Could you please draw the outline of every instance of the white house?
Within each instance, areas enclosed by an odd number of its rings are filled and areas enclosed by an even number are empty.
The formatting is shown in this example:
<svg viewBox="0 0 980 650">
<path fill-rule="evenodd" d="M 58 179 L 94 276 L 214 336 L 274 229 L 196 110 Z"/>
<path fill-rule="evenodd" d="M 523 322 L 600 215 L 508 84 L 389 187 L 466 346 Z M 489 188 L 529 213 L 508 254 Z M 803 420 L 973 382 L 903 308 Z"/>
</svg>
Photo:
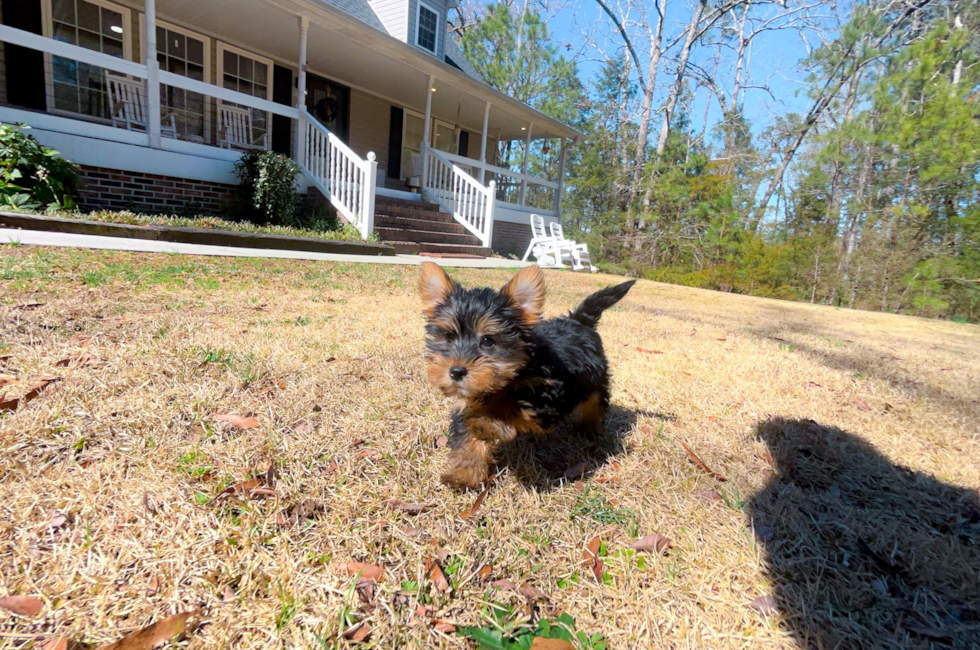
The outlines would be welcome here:
<svg viewBox="0 0 980 650">
<path fill-rule="evenodd" d="M 302 190 L 321 195 L 366 236 L 374 231 L 403 251 L 465 252 L 522 251 L 530 237 L 528 217 L 532 212 L 560 219 L 560 195 L 566 145 L 580 133 L 484 84 L 447 32 L 447 12 L 456 0 L 0 0 L 0 122 L 29 124 L 35 137 L 81 166 L 81 208 L 219 212 L 236 185 L 232 166 L 244 149 L 261 146 L 295 157 L 302 167 Z M 562 160 L 553 179 L 528 175 L 526 156 L 521 170 L 497 166 L 498 142 L 513 141 L 518 151 L 526 151 L 533 139 Z"/>
</svg>

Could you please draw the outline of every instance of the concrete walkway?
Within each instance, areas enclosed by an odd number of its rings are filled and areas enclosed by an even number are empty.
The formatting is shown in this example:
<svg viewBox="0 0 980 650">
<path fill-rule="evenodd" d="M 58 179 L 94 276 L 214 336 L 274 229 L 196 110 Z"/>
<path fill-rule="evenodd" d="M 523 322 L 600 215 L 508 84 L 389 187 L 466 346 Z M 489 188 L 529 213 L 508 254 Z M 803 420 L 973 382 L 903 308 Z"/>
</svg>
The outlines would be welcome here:
<svg viewBox="0 0 980 650">
<path fill-rule="evenodd" d="M 166 253 L 190 255 L 296 259 L 338 262 L 386 264 L 417 265 L 427 260 L 446 267 L 494 268 L 515 268 L 531 265 L 515 260 L 498 258 L 468 259 L 431 258 L 412 255 L 378 256 L 321 253 L 298 251 L 261 249 L 178 243 L 126 238 L 0 228 L 0 244 L 13 243 L 44 246 Z"/>
</svg>

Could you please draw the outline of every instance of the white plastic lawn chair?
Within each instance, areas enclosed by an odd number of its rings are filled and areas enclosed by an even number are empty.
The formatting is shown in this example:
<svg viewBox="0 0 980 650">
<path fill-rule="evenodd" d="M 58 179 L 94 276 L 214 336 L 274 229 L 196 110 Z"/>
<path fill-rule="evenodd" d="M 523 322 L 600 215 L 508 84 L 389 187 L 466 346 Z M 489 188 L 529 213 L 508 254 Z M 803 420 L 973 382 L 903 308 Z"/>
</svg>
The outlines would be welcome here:
<svg viewBox="0 0 980 650">
<path fill-rule="evenodd" d="M 560 251 L 556 238 L 548 233 L 545 226 L 543 217 L 533 213 L 530 217 L 530 223 L 532 231 L 532 238 L 522 260 L 526 262 L 529 256 L 533 254 L 538 266 L 544 268 L 564 268 L 564 264 L 562 264 Z"/>
<path fill-rule="evenodd" d="M 147 114 L 145 98 L 145 83 L 107 70 L 103 72 L 108 95 L 112 126 L 133 130 L 147 131 Z M 175 115 L 172 113 L 161 116 L 161 135 L 172 138 L 177 138 L 175 119 Z"/>
<path fill-rule="evenodd" d="M 218 108 L 218 123 L 219 143 L 221 147 L 231 149 L 257 149 L 268 150 L 270 146 L 270 139 L 268 131 L 257 137 L 253 137 L 252 109 L 221 103 Z"/>
<path fill-rule="evenodd" d="M 577 243 L 573 240 L 569 240 L 564 237 L 562 224 L 553 221 L 549 226 L 552 237 L 555 239 L 557 248 L 562 262 L 567 261 L 571 261 L 573 270 L 584 270 L 586 263 L 591 272 L 597 272 L 598 270 L 592 263 L 587 244 L 583 243 Z"/>
</svg>

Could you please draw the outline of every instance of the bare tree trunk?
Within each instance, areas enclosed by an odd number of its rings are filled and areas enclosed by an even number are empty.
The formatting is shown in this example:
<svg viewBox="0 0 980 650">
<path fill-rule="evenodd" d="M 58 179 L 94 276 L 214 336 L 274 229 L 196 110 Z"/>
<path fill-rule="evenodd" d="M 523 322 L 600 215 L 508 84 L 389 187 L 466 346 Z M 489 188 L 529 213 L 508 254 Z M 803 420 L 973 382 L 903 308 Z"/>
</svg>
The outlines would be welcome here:
<svg viewBox="0 0 980 650">
<path fill-rule="evenodd" d="M 664 118 L 656 152 L 658 160 L 662 156 L 666 147 L 671 122 L 677 102 L 681 92 L 688 62 L 693 44 L 699 33 L 699 29 L 707 0 L 697 0 L 694 12 L 687 28 L 685 40 L 679 57 L 677 69 L 673 85 L 664 108 Z"/>
<path fill-rule="evenodd" d="M 637 147 L 634 158 L 633 175 L 628 201 L 630 211 L 636 199 L 643 179 L 643 170 L 646 160 L 646 152 L 650 121 L 652 120 L 653 99 L 655 91 L 661 53 L 664 23 L 664 13 L 666 6 L 666 0 L 656 0 L 655 7 L 659 15 L 658 22 L 655 30 L 651 30 L 650 39 L 650 53 L 645 86 L 643 90 L 644 94 L 637 137 Z"/>
<path fill-rule="evenodd" d="M 740 93 L 742 85 L 743 68 L 745 64 L 745 55 L 751 40 L 745 39 L 745 27 L 750 9 L 752 4 L 746 2 L 740 22 L 738 24 L 738 30 L 737 34 L 738 40 L 737 58 L 732 97 L 733 108 L 737 109 L 741 106 Z"/>
</svg>

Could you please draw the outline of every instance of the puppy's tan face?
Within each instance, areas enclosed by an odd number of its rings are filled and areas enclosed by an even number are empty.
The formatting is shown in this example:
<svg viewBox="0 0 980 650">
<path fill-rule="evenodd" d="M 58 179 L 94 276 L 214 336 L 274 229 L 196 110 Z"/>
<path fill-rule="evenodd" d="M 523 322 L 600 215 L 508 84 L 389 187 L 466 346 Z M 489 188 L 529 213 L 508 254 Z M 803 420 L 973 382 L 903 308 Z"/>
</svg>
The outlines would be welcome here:
<svg viewBox="0 0 980 650">
<path fill-rule="evenodd" d="M 544 285 L 540 270 L 536 267 L 529 267 L 520 272 L 499 292 L 488 289 L 463 289 L 435 264 L 423 263 L 420 285 L 426 319 L 426 342 L 429 382 L 446 395 L 470 399 L 498 391 L 511 382 L 527 361 L 524 338 L 525 330 L 540 321 L 540 311 L 544 297 Z"/>
</svg>

